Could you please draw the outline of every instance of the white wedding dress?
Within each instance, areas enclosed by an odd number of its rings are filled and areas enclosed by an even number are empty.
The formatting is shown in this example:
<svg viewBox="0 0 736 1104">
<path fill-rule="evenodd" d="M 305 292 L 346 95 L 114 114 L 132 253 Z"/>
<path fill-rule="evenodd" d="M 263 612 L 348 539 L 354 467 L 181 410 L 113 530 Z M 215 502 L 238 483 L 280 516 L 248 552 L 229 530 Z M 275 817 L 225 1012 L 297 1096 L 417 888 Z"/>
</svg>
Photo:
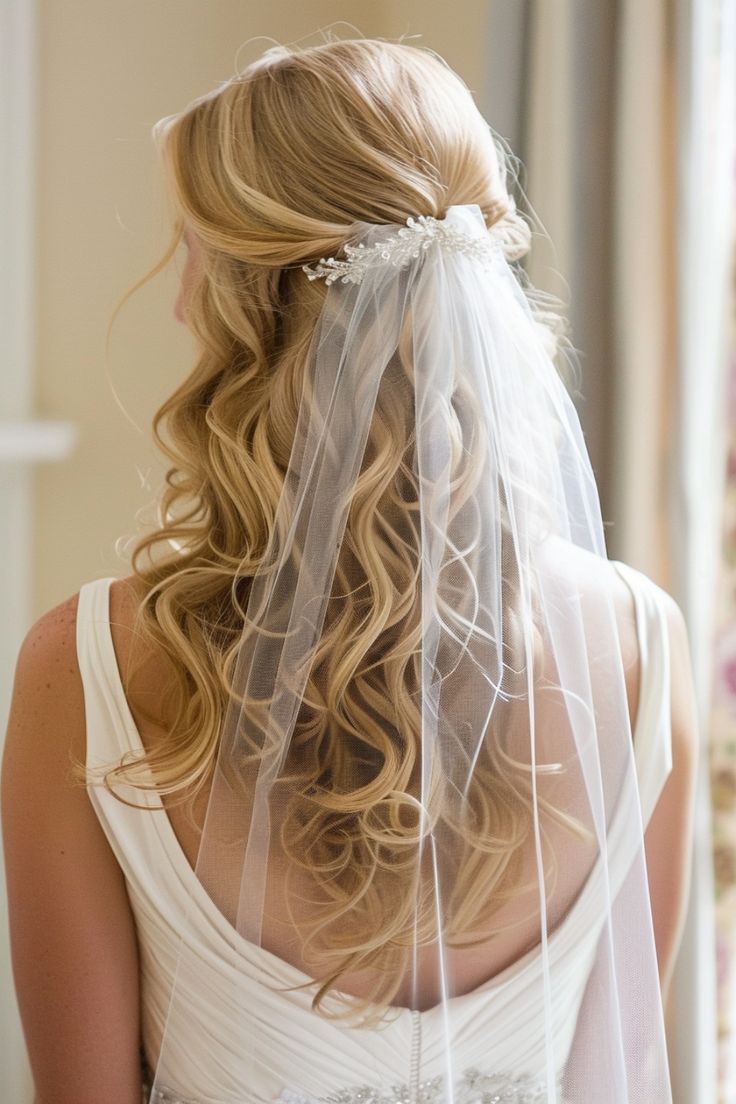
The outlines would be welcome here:
<svg viewBox="0 0 736 1104">
<path fill-rule="evenodd" d="M 162 1087 L 156 1101 L 231 1104 L 283 1101 L 298 1104 L 336 1094 L 340 1102 L 399 1102 L 420 1086 L 420 1100 L 431 1103 L 442 1072 L 445 1027 L 439 1007 L 422 1012 L 395 1008 L 380 1032 L 327 1021 L 310 1009 L 312 990 L 284 992 L 282 987 L 307 982 L 309 976 L 268 950 L 245 941 L 214 906 L 186 860 L 158 794 L 122 787 L 120 793 L 157 810 L 154 814 L 131 809 L 99 786 L 88 786 L 92 803 L 126 878 L 139 941 L 142 1030 L 143 1100 L 149 1101 L 151 1071 L 156 1068 L 180 936 L 186 938 L 197 966 L 184 1019 L 167 1023 L 165 1068 L 158 1072 Z M 537 1086 L 544 1063 L 544 1011 L 538 998 L 541 957 L 536 947 L 474 991 L 449 999 L 455 1069 L 462 1072 L 468 1100 L 501 1100 L 516 1104 L 547 1099 Z M 611 561 L 634 593 L 640 654 L 640 692 L 634 739 L 642 819 L 646 825 L 671 767 L 670 678 L 668 636 L 661 589 L 645 575 L 620 561 Z M 85 698 L 88 766 L 112 762 L 128 749 L 141 749 L 141 741 L 123 690 L 109 627 L 109 578 L 82 585 L 78 606 L 77 647 Z M 549 938 L 549 957 L 553 980 L 553 1007 L 560 1054 L 569 1054 L 599 932 L 596 909 L 598 884 L 595 867 L 569 912 Z M 618 885 L 627 871 L 627 808 L 617 808 L 609 835 L 609 859 Z M 237 1040 L 248 1037 L 247 1062 Z M 381 1092 L 363 1093 L 368 1083 Z"/>
</svg>

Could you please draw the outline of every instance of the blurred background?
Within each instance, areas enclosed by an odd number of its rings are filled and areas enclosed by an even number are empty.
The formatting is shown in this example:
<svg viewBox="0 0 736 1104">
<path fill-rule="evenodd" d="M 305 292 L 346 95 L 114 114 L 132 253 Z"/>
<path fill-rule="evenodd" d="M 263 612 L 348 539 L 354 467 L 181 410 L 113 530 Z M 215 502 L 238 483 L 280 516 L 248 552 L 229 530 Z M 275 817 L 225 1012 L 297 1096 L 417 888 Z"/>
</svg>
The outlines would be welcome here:
<svg viewBox="0 0 736 1104">
<path fill-rule="evenodd" d="M 0 3 L 0 557 L 0 718 L 4 727 L 17 649 L 32 621 L 95 577 L 128 575 L 127 542 L 144 523 L 164 470 L 149 438 L 152 413 L 194 364 L 193 336 L 172 315 L 184 254 L 125 304 L 104 347 L 110 316 L 121 294 L 153 265 L 169 236 L 168 210 L 150 128 L 241 68 L 274 42 L 316 44 L 326 36 L 405 38 L 440 53 L 465 80 L 488 122 L 521 158 L 519 208 L 530 204 L 549 238 L 537 230 L 527 268 L 533 282 L 565 300 L 582 371 L 582 394 L 576 400 L 599 487 L 610 558 L 626 560 L 675 596 L 688 621 L 703 740 L 691 902 L 666 1020 L 676 1104 L 736 1103 L 736 326 L 734 322 L 736 175 L 736 0 L 395 0 L 15 0 Z M 3 1101 L 32 1104 L 32 1090 L 13 990 L 4 901 L 0 910 L 0 1063 Z"/>
</svg>

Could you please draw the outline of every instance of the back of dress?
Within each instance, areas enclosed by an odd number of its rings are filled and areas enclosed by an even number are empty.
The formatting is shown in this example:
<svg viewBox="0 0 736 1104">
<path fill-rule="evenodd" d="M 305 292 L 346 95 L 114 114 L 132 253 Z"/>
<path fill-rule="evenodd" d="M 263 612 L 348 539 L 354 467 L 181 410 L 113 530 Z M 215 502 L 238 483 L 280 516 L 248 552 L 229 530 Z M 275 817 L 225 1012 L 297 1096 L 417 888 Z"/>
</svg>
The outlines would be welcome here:
<svg viewBox="0 0 736 1104">
<path fill-rule="evenodd" d="M 574 1049 L 578 1021 L 600 934 L 601 869 L 596 865 L 564 918 L 550 931 L 545 955 L 552 980 L 551 1008 L 543 1009 L 539 999 L 543 962 L 537 947 L 477 987 L 425 1011 L 390 1005 L 380 1027 L 357 1028 L 315 1013 L 310 1005 L 315 987 L 309 974 L 239 934 L 212 901 L 187 861 L 158 795 L 122 786 L 117 791 L 133 803 L 150 805 L 151 812 L 129 808 L 101 787 L 89 785 L 89 796 L 126 879 L 140 947 L 143 1093 L 146 1101 L 165 1030 L 167 1068 L 158 1070 L 155 1100 L 198 1104 L 320 1100 L 328 1096 L 344 1103 L 420 1100 L 425 1104 L 441 1099 L 448 1031 L 452 1040 L 455 1100 L 523 1102 L 548 1099 L 544 1071 L 545 1016 L 552 1015 L 560 1064 L 555 1076 L 563 1086 L 565 1061 Z M 635 603 L 640 664 L 639 704 L 633 734 L 642 822 L 646 825 L 671 767 L 670 676 L 667 626 L 660 588 L 636 569 L 614 560 L 614 567 L 629 586 Z M 120 680 L 109 624 L 109 578 L 81 587 L 77 623 L 77 648 L 85 698 L 88 767 L 97 768 L 143 747 Z M 631 858 L 629 833 L 632 811 L 625 803 L 615 811 L 608 829 L 608 871 L 613 895 L 624 880 Z M 169 1014 L 168 1002 L 181 945 L 187 947 L 187 972 L 176 979 L 189 989 Z M 326 1012 L 350 1005 L 351 995 L 328 994 Z"/>
</svg>

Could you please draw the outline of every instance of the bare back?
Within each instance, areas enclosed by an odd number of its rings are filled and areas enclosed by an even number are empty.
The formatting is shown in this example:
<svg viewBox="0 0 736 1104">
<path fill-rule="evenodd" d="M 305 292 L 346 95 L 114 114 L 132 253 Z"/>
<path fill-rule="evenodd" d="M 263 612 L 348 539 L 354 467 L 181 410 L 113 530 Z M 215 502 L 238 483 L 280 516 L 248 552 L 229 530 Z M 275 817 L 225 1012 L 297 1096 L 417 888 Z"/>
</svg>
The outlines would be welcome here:
<svg viewBox="0 0 736 1104">
<path fill-rule="evenodd" d="M 162 656 L 142 651 L 133 634 L 137 580 L 132 576 L 112 584 L 110 602 L 111 631 L 122 682 L 143 746 L 148 750 L 166 737 L 166 718 L 160 714 L 161 689 L 168 676 L 168 663 Z M 464 950 L 449 951 L 453 991 L 459 994 L 470 991 L 510 966 L 538 943 L 539 921 L 535 905 L 536 885 L 533 890 L 522 892 L 495 914 L 495 923 L 505 929 L 488 944 Z M 630 589 L 612 568 L 605 569 L 599 559 L 582 552 L 578 570 L 585 587 L 610 587 L 618 621 L 631 721 L 634 727 L 639 693 L 639 670 L 635 612 Z M 566 861 L 550 903 L 550 928 L 560 922 L 582 888 L 595 856 L 590 845 L 561 835 L 558 840 Z M 309 963 L 300 956 L 294 928 L 285 922 L 278 898 L 278 880 L 273 878 L 262 937 L 263 947 L 309 974 Z M 191 816 L 198 828 L 194 831 L 182 805 L 177 806 L 168 794 L 163 800 L 173 831 L 191 868 L 195 866 L 201 828 L 204 821 L 209 792 L 205 787 L 197 796 L 191 808 Z M 422 974 L 426 990 L 420 995 L 419 1008 L 430 1007 L 440 999 L 439 978 L 432 974 L 436 956 L 431 947 L 426 949 Z M 342 990 L 365 996 L 365 977 L 345 974 Z M 535 884 L 533 847 L 530 841 L 524 861 L 524 878 Z M 410 1005 L 410 982 L 407 977 L 395 997 L 396 1004 Z M 128 678 L 128 670 L 136 671 L 133 679 Z"/>
</svg>

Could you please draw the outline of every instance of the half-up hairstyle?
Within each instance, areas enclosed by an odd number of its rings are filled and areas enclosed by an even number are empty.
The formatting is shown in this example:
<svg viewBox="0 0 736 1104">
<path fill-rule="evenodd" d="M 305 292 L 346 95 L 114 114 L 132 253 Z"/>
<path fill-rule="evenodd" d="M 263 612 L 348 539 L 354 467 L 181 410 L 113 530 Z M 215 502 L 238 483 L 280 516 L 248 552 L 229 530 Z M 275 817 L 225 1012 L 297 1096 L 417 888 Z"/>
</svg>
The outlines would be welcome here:
<svg viewBox="0 0 736 1104">
<path fill-rule="evenodd" d="M 155 126 L 176 215 L 173 239 L 155 273 L 172 257 L 187 226 L 198 242 L 202 268 L 186 308 L 186 321 L 200 344 L 194 369 L 154 415 L 154 435 L 170 464 L 160 499 L 160 525 L 136 543 L 131 562 L 142 593 L 135 629 L 140 639 L 170 662 L 172 676 L 164 697 L 169 734 L 141 759 L 128 757 L 102 772 L 108 789 L 117 781 L 188 799 L 212 777 L 251 579 L 266 549 L 290 456 L 308 362 L 307 351 L 326 292 L 323 282 L 307 280 L 301 266 L 338 253 L 362 222 L 399 224 L 420 213 L 441 219 L 450 204 L 477 204 L 513 263 L 528 251 L 532 233 L 512 198 L 513 158 L 482 117 L 465 83 L 435 54 L 426 48 L 372 39 L 335 40 L 300 50 L 276 45 L 238 75 Z M 340 554 L 325 626 L 293 738 L 294 752 L 310 800 L 284 824 L 284 845 L 298 856 L 314 856 L 315 872 L 343 867 L 342 881 L 330 873 L 330 907 L 310 922 L 309 945 L 325 964 L 314 1006 L 349 967 L 380 966 L 383 977 L 373 997 L 389 1001 L 398 986 L 400 956 L 412 940 L 414 886 L 401 884 L 397 869 L 371 870 L 371 836 L 388 794 L 416 787 L 420 716 L 414 698 L 412 655 L 421 644 L 417 483 L 413 468 L 410 350 L 398 351 L 406 372 L 381 388 Z M 455 928 L 458 934 L 510 898 L 519 887 L 521 850 L 533 831 L 528 771 L 517 766 L 490 734 L 472 798 L 477 804 L 477 836 L 460 847 Z M 529 298 L 553 354 L 560 351 L 566 324 L 542 293 Z M 461 496 L 474 468 L 459 440 L 452 482 Z M 360 750 L 360 800 L 344 790 L 351 747 Z M 334 800 L 315 812 L 314 782 L 333 779 Z M 516 579 L 506 579 L 508 616 L 513 619 Z M 331 834 L 339 793 L 345 810 L 339 833 Z M 467 410 L 457 424 L 474 424 Z M 459 402 L 473 400 L 459 387 Z"/>
</svg>

